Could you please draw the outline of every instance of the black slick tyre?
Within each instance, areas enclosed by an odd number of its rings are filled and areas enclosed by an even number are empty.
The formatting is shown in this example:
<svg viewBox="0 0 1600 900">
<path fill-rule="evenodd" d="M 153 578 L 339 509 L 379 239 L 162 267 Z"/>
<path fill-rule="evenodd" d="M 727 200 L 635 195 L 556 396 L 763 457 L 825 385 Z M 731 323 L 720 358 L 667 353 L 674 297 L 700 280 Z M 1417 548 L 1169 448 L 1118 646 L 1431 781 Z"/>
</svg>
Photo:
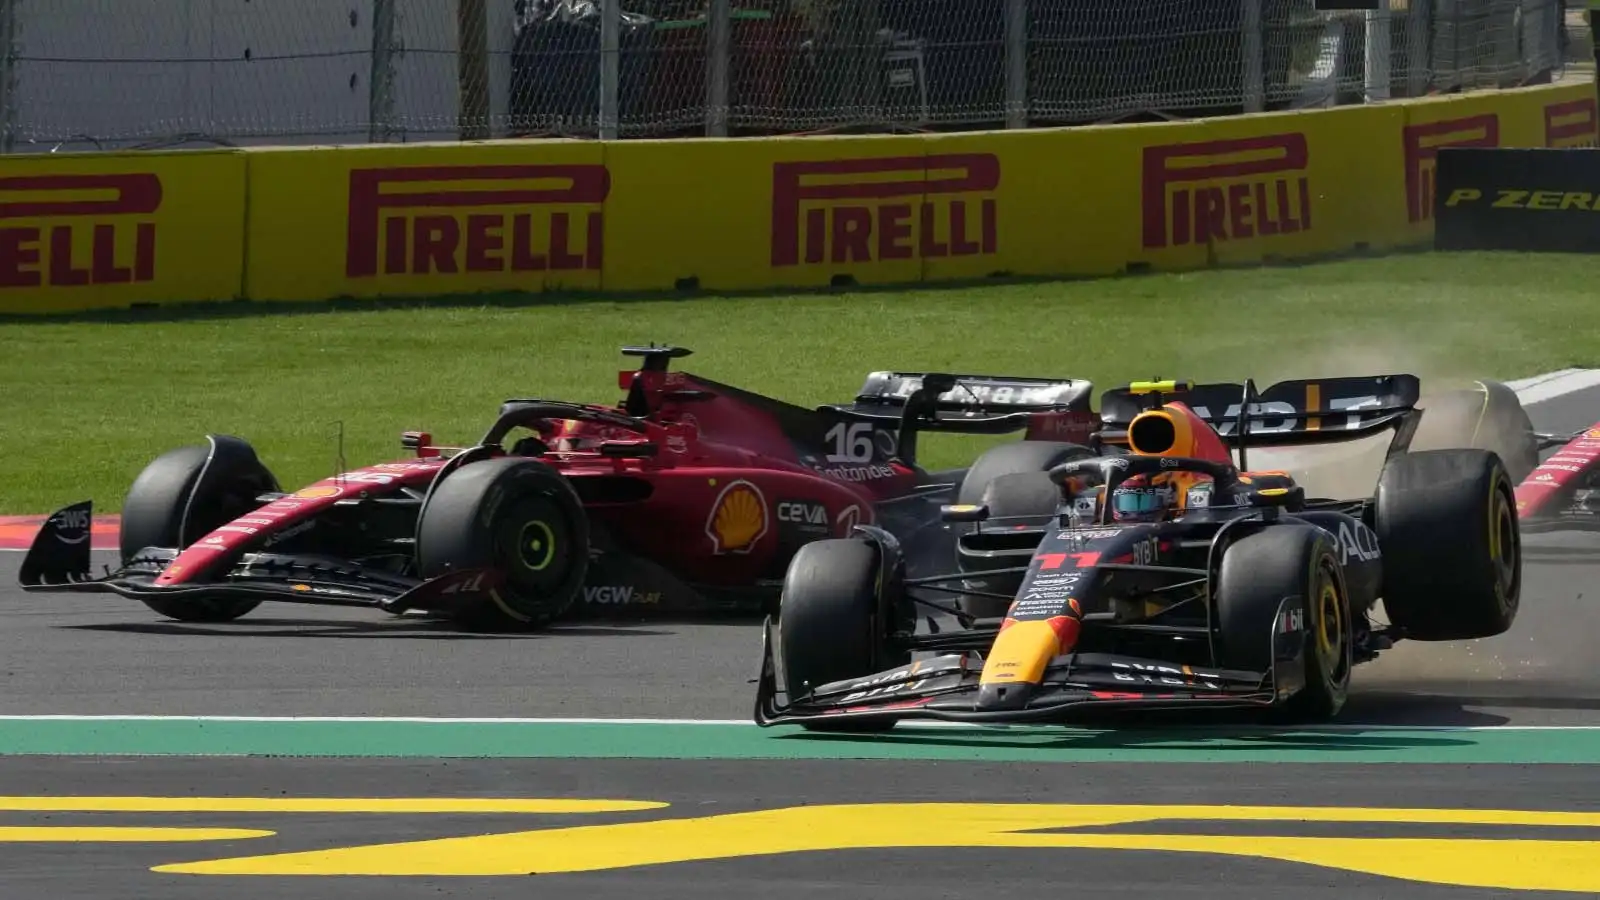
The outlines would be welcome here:
<svg viewBox="0 0 1600 900">
<path fill-rule="evenodd" d="M 1024 473 L 1045 473 L 1059 464 L 1075 459 L 1092 457 L 1096 454 L 1090 449 L 1081 445 L 1061 442 L 1035 441 L 1020 441 L 998 445 L 983 453 L 968 470 L 958 489 L 955 502 L 959 504 L 980 504 L 993 481 L 1003 476 Z"/>
<path fill-rule="evenodd" d="M 781 598 L 778 629 L 782 679 L 791 704 L 825 683 L 864 677 L 909 663 L 910 652 L 890 646 L 888 615 L 879 593 L 880 552 L 868 541 L 847 538 L 822 540 L 803 545 L 789 565 Z M 891 729 L 897 720 L 890 716 L 845 721 L 809 720 L 802 723 L 807 730 L 839 732 L 876 732 Z"/>
<path fill-rule="evenodd" d="M 565 477 L 539 461 L 512 456 L 467 463 L 438 483 L 417 524 L 417 569 L 424 580 L 461 570 L 492 569 L 505 578 L 500 588 L 478 594 L 445 611 L 461 626 L 486 630 L 532 630 L 546 627 L 568 612 L 581 596 L 589 561 L 589 523 L 581 500 Z"/>
<path fill-rule="evenodd" d="M 1486 450 L 1417 451 L 1392 458 L 1381 475 L 1376 495 L 1375 526 L 1383 556 L 1382 599 L 1389 622 L 1409 640 L 1446 641 L 1491 637 L 1509 631 L 1520 606 L 1522 558 L 1513 482 L 1499 456 Z"/>
<path fill-rule="evenodd" d="M 1267 527 L 1232 544 L 1225 550 L 1216 590 L 1218 662 L 1224 667 L 1265 673 L 1272 669 L 1280 630 L 1292 635 L 1297 624 L 1303 638 L 1305 686 L 1275 710 L 1278 718 L 1316 722 L 1334 719 L 1346 703 L 1354 660 L 1350 605 L 1341 574 L 1342 570 L 1334 537 L 1316 526 L 1286 523 Z M 1280 606 L 1286 598 L 1300 598 L 1287 606 L 1288 622 L 1279 620 Z"/>
<path fill-rule="evenodd" d="M 180 447 L 161 455 L 144 468 L 131 485 L 122 507 L 119 545 L 124 565 L 142 550 L 151 547 L 183 549 L 215 529 L 262 506 L 257 497 L 278 490 L 277 482 L 247 443 L 237 438 L 216 435 L 208 445 Z M 250 613 L 260 604 L 260 600 L 147 597 L 140 601 L 162 616 L 182 622 L 211 623 L 231 621 Z"/>
<path fill-rule="evenodd" d="M 1419 451 L 1451 448 L 1489 450 L 1499 455 L 1513 483 L 1518 483 L 1527 478 L 1540 463 L 1540 455 L 1531 420 L 1516 393 L 1502 382 L 1480 381 L 1473 388 L 1451 391 L 1424 401 L 1422 419 L 1411 445 Z"/>
</svg>

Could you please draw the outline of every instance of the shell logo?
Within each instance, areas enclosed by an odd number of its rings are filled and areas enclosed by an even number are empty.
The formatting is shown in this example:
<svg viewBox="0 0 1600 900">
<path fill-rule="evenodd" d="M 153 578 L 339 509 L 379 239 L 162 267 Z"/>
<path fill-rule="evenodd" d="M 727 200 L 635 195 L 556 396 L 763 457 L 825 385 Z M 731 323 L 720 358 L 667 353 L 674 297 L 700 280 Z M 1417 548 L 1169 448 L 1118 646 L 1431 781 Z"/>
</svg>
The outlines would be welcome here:
<svg viewBox="0 0 1600 900">
<path fill-rule="evenodd" d="M 293 498 L 304 499 L 316 499 L 335 496 L 340 492 L 337 487 L 329 486 L 314 487 L 306 487 L 292 495 Z"/>
<path fill-rule="evenodd" d="M 1600 428 L 1591 428 L 1585 432 L 1584 437 L 1590 439 L 1600 439 Z"/>
<path fill-rule="evenodd" d="M 712 539 L 715 554 L 748 553 L 758 540 L 766 534 L 769 526 L 769 515 L 767 502 L 757 487 L 746 480 L 736 480 L 724 487 L 712 505 L 712 511 L 706 525 L 706 533 Z"/>
</svg>

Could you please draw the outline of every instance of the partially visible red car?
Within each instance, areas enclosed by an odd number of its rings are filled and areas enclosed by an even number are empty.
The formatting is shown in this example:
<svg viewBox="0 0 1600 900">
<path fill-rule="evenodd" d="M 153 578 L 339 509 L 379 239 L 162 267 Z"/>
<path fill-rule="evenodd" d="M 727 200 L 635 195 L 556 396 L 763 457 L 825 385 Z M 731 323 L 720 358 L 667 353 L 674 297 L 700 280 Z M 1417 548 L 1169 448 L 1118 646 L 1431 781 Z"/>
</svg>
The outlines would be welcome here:
<svg viewBox="0 0 1600 900">
<path fill-rule="evenodd" d="M 91 578 L 88 534 L 92 500 L 57 511 L 37 535 L 21 569 L 21 586 L 28 591 L 109 591 L 140 600 L 162 615 L 185 621 L 232 621 L 266 601 L 431 611 L 472 625 L 538 627 L 574 612 L 574 608 L 678 611 L 771 608 L 792 555 L 808 541 L 847 535 L 856 524 L 877 524 L 901 539 L 911 564 L 941 569 L 952 560 L 953 537 L 938 515 L 941 503 L 970 502 L 1000 475 L 1047 471 L 1059 462 L 1093 453 L 1083 445 L 1101 423 L 1091 408 L 1091 383 L 1079 380 L 875 372 L 852 403 L 805 408 L 670 368 L 688 349 L 650 346 L 623 349 L 643 362 L 618 379 L 627 396 L 615 408 L 535 399 L 506 401 L 488 432 L 471 448 L 438 447 L 426 432 L 407 432 L 401 442 L 415 457 L 365 466 L 286 493 L 246 441 L 212 434 L 205 445 L 176 449 L 154 460 L 134 481 L 121 513 L 121 565 L 103 578 Z M 931 473 L 917 464 L 917 435 L 927 431 L 1024 434 L 1025 440 L 998 445 L 965 469 Z"/>
</svg>

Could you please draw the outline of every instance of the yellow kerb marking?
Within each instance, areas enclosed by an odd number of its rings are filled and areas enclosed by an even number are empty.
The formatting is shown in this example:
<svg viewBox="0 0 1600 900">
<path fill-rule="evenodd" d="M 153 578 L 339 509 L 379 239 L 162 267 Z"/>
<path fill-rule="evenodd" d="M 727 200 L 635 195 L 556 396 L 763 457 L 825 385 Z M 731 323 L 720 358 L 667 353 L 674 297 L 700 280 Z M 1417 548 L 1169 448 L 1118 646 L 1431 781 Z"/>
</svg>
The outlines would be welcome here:
<svg viewBox="0 0 1600 900">
<path fill-rule="evenodd" d="M 7 826 L 0 828 L 0 843 L 163 843 L 238 840 L 273 836 L 277 832 L 260 830 L 214 828 L 102 827 L 47 826 L 37 827 Z"/>
<path fill-rule="evenodd" d="M 945 804 L 931 803 L 800 807 L 705 817 L 443 839 L 159 866 L 156 872 L 212 875 L 501 876 L 597 871 L 673 863 L 840 849 L 997 847 L 1051 849 L 1070 848 L 1183 852 L 1273 859 L 1415 881 L 1482 888 L 1600 892 L 1600 843 L 1580 840 L 1365 838 L 1163 834 L 1156 823 L 1274 821 L 1293 827 L 1309 822 L 1453 824 L 1540 827 L 1600 827 L 1600 813 L 1294 807 L 1108 806 L 1045 804 Z M 1106 834 L 1082 830 L 1146 822 L 1150 834 Z M 1069 833 L 1044 833 L 1050 829 L 1080 829 Z"/>
<path fill-rule="evenodd" d="M 0 811 L 55 812 L 234 813 L 329 813 L 452 814 L 503 813 L 518 814 L 567 814 L 636 811 L 666 808 L 668 803 L 650 801 L 569 799 L 466 798 L 359 798 L 79 797 L 0 797 Z"/>
</svg>

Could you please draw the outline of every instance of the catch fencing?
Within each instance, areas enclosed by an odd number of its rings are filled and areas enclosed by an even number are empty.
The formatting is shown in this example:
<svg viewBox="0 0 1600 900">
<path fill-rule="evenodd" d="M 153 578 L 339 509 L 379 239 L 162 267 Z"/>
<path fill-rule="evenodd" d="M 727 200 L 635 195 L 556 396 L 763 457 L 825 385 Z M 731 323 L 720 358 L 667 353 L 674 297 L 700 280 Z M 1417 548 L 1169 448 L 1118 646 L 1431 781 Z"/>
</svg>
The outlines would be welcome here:
<svg viewBox="0 0 1600 900">
<path fill-rule="evenodd" d="M 0 0 L 0 152 L 26 152 L 175 146 L 403 142 L 536 136 L 643 138 L 832 132 L 917 132 L 1151 120 L 1326 106 L 1549 81 L 1572 60 L 1590 57 L 1579 4 L 1565 0 L 1382 0 L 1378 11 L 1319 11 L 1310 0 L 640 0 Z"/>
</svg>

